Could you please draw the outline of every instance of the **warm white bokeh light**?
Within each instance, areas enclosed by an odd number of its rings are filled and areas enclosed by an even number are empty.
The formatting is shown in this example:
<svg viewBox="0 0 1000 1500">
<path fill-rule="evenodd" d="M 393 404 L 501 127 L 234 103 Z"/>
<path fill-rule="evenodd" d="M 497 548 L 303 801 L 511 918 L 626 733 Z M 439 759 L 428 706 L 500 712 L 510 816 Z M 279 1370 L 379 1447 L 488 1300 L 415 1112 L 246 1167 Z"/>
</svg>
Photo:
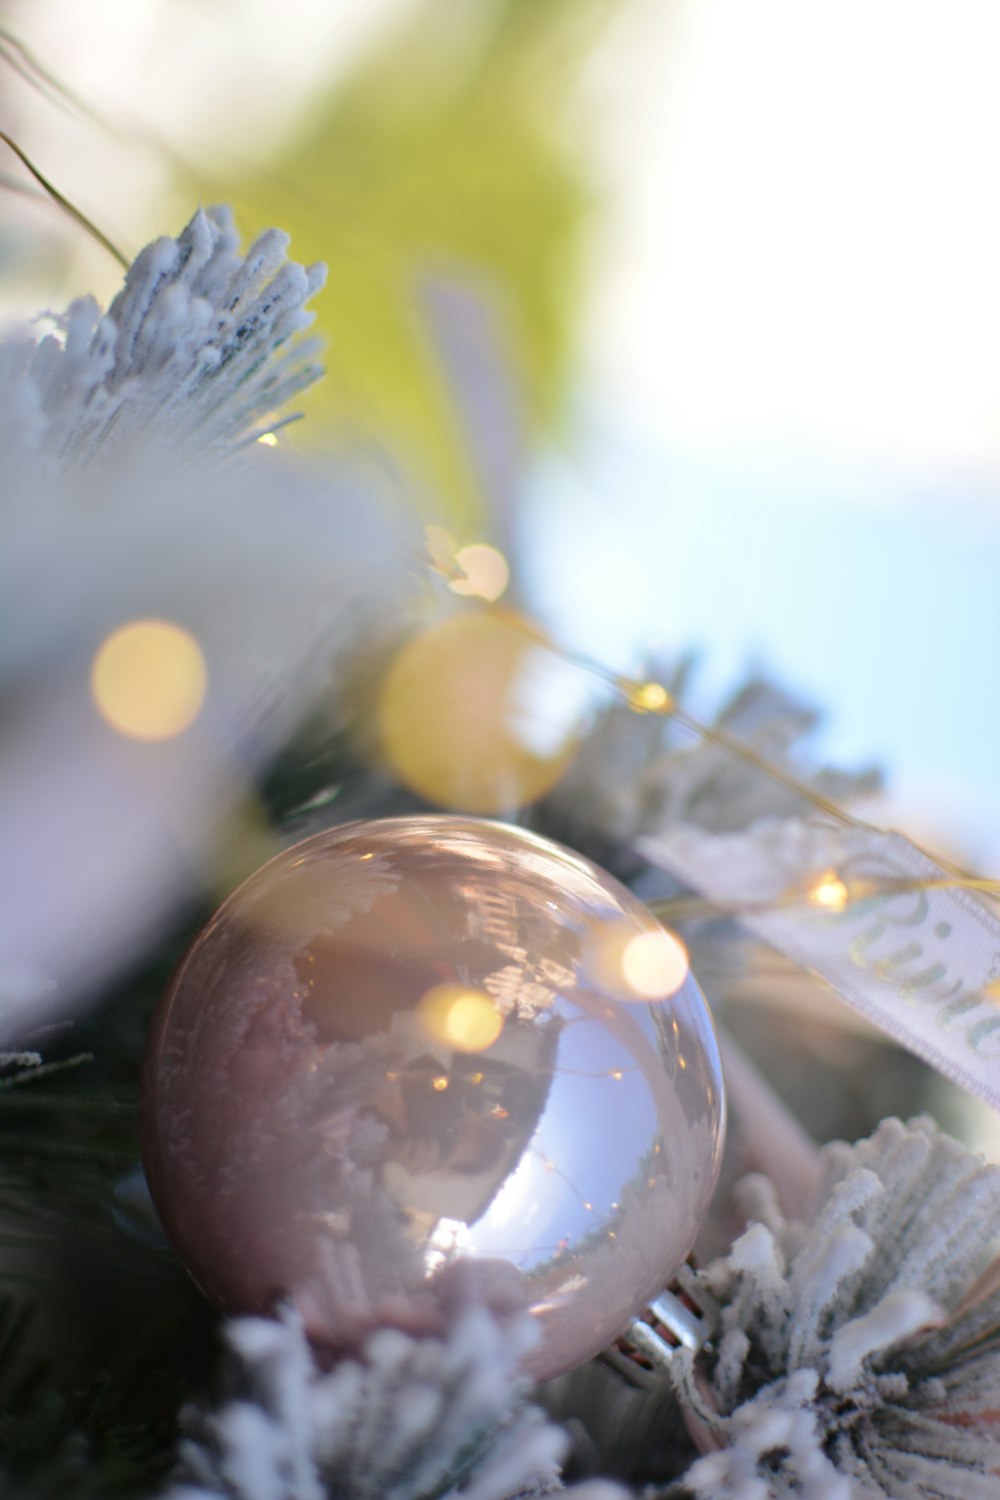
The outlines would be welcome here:
<svg viewBox="0 0 1000 1500">
<path fill-rule="evenodd" d="M 668 998 L 680 989 L 690 974 L 690 965 L 686 947 L 677 935 L 665 929 L 638 931 L 630 925 L 616 923 L 596 931 L 586 945 L 584 966 L 592 982 L 624 1001 L 647 1001 Z"/>
<path fill-rule="evenodd" d="M 828 911 L 843 911 L 847 906 L 849 895 L 847 886 L 834 870 L 824 873 L 809 890 L 809 901 L 815 906 Z"/>
<path fill-rule="evenodd" d="M 207 688 L 207 671 L 201 648 L 190 633 L 170 621 L 149 619 L 130 622 L 107 637 L 95 655 L 91 671 L 91 690 L 96 707 L 108 724 L 120 733 L 134 739 L 153 741 L 175 738 L 189 728 L 202 708 Z"/>
<path fill-rule="evenodd" d="M 383 678 L 379 692 L 379 727 L 382 752 L 397 778 L 428 801 L 446 808 L 488 815 L 503 813 L 536 799 L 557 783 L 573 751 L 572 732 L 564 713 L 545 714 L 545 704 L 532 704 L 530 716 L 524 711 L 539 650 L 521 620 L 474 609 L 436 621 L 404 642 Z M 540 745 L 537 730 L 555 725 L 556 737 Z"/>
<path fill-rule="evenodd" d="M 676 935 L 665 931 L 638 935 L 627 942 L 621 957 L 622 976 L 630 990 L 639 997 L 649 999 L 668 997 L 681 988 L 689 974 L 689 963 L 686 947 Z"/>
<path fill-rule="evenodd" d="M 431 1038 L 464 1053 L 473 1053 L 485 1050 L 497 1040 L 503 1028 L 503 1017 L 492 997 L 482 991 L 458 984 L 444 984 L 435 986 L 424 995 L 417 1008 L 417 1016 Z"/>
<path fill-rule="evenodd" d="M 487 544 L 476 543 L 465 546 L 457 551 L 454 559 L 466 576 L 451 580 L 449 587 L 457 594 L 470 597 L 477 597 L 491 602 L 497 600 L 505 591 L 509 582 L 509 567 L 503 554 L 496 548 Z"/>
</svg>

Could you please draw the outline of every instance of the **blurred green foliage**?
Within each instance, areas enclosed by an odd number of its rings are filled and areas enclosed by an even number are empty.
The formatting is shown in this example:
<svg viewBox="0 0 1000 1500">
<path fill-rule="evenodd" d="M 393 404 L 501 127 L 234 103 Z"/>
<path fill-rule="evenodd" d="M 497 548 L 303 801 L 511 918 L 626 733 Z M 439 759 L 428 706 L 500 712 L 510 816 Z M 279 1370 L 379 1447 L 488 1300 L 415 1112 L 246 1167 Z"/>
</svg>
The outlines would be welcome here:
<svg viewBox="0 0 1000 1500">
<path fill-rule="evenodd" d="M 305 399 L 312 439 L 358 442 L 388 450 L 425 498 L 422 508 L 466 537 L 484 528 L 484 495 L 420 298 L 423 277 L 455 276 L 461 286 L 479 289 L 496 317 L 529 434 L 557 415 L 570 353 L 570 334 L 579 286 L 579 249 L 592 205 L 584 150 L 570 143 L 565 114 L 576 81 L 615 0 L 427 0 L 416 13 L 304 120 L 298 139 L 263 173 L 224 185 L 247 232 L 275 222 L 291 232 L 296 259 L 327 261 L 331 281 L 319 301 L 319 329 L 326 339 L 327 378 Z"/>
</svg>

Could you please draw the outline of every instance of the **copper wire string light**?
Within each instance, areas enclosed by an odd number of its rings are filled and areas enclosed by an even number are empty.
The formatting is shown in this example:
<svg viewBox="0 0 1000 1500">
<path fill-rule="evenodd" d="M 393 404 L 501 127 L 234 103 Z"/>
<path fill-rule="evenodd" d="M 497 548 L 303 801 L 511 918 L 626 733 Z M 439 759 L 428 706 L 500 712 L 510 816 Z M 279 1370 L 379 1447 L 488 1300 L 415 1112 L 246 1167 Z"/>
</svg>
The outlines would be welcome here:
<svg viewBox="0 0 1000 1500">
<path fill-rule="evenodd" d="M 460 591 L 538 647 L 611 687 L 633 712 L 668 719 L 789 790 L 812 807 L 843 826 L 880 833 L 885 831 L 850 814 L 844 807 L 720 727 L 707 724 L 683 708 L 666 686 L 658 681 L 622 674 L 585 652 L 564 645 L 540 623 L 482 595 L 472 586 Z M 724 909 L 735 915 L 751 914 L 805 903 L 833 914 L 877 896 L 950 889 L 974 891 L 993 899 L 1000 899 L 1000 879 L 979 876 L 953 865 L 937 853 L 927 855 L 949 872 L 942 876 L 916 878 L 869 876 L 845 878 L 836 870 L 825 871 L 809 883 L 792 885 L 779 895 L 761 903 L 726 903 Z M 663 918 L 701 915 L 724 907 L 721 902 L 694 895 L 656 903 L 654 909 Z M 452 585 L 467 576 L 455 551 L 448 555 L 442 547 L 440 530 L 436 527 L 429 565 Z"/>
</svg>

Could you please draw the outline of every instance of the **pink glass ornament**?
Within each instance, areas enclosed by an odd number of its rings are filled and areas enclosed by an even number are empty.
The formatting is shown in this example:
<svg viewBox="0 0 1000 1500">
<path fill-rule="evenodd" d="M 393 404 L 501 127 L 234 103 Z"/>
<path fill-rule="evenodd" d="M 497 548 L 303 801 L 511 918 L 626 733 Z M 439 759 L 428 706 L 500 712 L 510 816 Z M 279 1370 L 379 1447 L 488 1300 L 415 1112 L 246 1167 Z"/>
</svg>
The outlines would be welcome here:
<svg viewBox="0 0 1000 1500">
<path fill-rule="evenodd" d="M 190 949 L 157 1013 L 147 1048 L 142 1108 L 143 1154 L 154 1202 L 183 1261 L 204 1292 L 229 1311 L 264 1311 L 284 1297 L 299 1304 L 313 1333 L 334 1345 L 351 1343 L 381 1319 L 426 1327 L 461 1266 L 487 1296 L 528 1305 L 543 1335 L 528 1372 L 544 1379 L 603 1349 L 668 1281 L 693 1243 L 717 1178 L 724 1113 L 720 1062 L 710 1018 L 697 986 L 677 965 L 678 946 L 624 887 L 586 860 L 542 838 L 505 825 L 446 815 L 420 815 L 337 826 L 285 851 L 244 883 L 211 920 Z"/>
</svg>

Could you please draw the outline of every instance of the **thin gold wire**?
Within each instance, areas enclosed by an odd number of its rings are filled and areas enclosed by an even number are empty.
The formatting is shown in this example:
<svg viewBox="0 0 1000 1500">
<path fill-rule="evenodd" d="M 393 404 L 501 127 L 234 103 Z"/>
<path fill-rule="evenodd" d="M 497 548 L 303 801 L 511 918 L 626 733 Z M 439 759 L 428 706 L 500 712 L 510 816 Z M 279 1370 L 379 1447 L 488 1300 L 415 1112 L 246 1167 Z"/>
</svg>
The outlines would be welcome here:
<svg viewBox="0 0 1000 1500">
<path fill-rule="evenodd" d="M 842 806 L 724 730 L 705 723 L 679 707 L 673 696 L 666 689 L 663 704 L 636 710 L 673 721 L 791 791 L 835 821 L 857 829 L 885 832 L 847 812 Z M 883 894 L 952 889 L 973 890 L 1000 900 L 1000 880 L 973 875 L 937 855 L 927 854 L 949 874 L 924 878 L 866 877 L 845 883 L 847 903 L 858 902 Z M 480 604 L 535 644 L 609 685 L 629 702 L 635 700 L 637 692 L 651 684 L 622 675 L 589 655 L 563 646 L 543 627 L 506 608 L 482 600 Z M 810 886 L 794 886 L 763 904 L 735 904 L 694 896 L 652 904 L 653 911 L 662 919 L 718 913 L 753 915 L 787 905 L 813 904 Z"/>
<path fill-rule="evenodd" d="M 126 271 L 131 263 L 115 244 L 41 172 L 24 151 L 6 132 L 0 130 L 0 139 L 18 158 L 51 199 L 68 214 L 114 257 Z"/>
</svg>

